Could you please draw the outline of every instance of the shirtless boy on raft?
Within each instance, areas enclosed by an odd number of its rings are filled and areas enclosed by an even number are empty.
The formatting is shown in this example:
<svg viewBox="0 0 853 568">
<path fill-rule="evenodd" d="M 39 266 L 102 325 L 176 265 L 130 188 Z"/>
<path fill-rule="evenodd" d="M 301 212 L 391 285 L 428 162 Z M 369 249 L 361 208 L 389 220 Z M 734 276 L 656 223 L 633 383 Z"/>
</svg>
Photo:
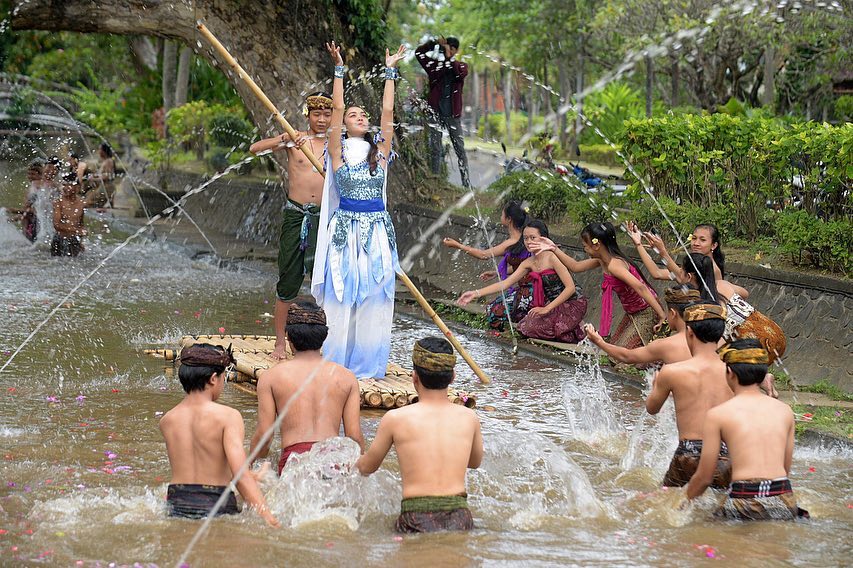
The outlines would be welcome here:
<svg viewBox="0 0 853 568">
<path fill-rule="evenodd" d="M 320 349 L 328 333 L 325 314 L 314 302 L 300 301 L 291 304 L 287 322 L 287 335 L 294 349 L 294 359 L 280 362 L 261 375 L 257 383 L 258 405 L 258 424 L 251 443 L 252 451 L 259 445 L 264 434 L 274 423 L 277 416 L 287 404 L 291 405 L 281 424 L 281 442 L 282 450 L 277 473 L 281 473 L 291 455 L 307 452 L 317 442 L 339 435 L 342 421 L 346 436 L 356 441 L 363 450 L 364 442 L 360 426 L 360 391 L 355 375 L 347 369 L 330 361 L 324 361 Z M 268 456 L 272 435 L 261 447 L 257 457 L 262 458 Z"/>
<path fill-rule="evenodd" d="M 677 487 L 686 485 L 697 468 L 702 447 L 703 424 L 708 410 L 730 399 L 733 395 L 726 381 L 726 368 L 715 351 L 725 328 L 725 308 L 715 304 L 694 304 L 684 309 L 683 318 L 686 324 L 686 336 L 691 358 L 686 361 L 664 365 L 656 374 L 651 392 L 646 401 L 647 412 L 657 415 L 671 392 L 674 400 L 679 443 L 663 481 L 662 486 Z M 727 448 L 723 446 L 716 464 L 713 483 L 714 488 L 724 488 L 728 486 L 730 474 Z"/>
<path fill-rule="evenodd" d="M 200 518 L 207 516 L 246 459 L 244 448 L 244 423 L 238 410 L 216 403 L 225 384 L 226 368 L 234 363 L 231 354 L 220 347 L 207 344 L 197 344 L 181 350 L 179 377 L 186 394 L 185 398 L 160 419 L 160 429 L 165 439 L 172 473 L 171 481 L 167 491 L 167 504 L 170 516 Z M 269 510 L 253 475 L 247 472 L 237 483 L 237 489 L 243 498 L 269 525 L 279 526 L 278 521 Z M 217 514 L 236 514 L 240 512 L 233 491 Z"/>
<path fill-rule="evenodd" d="M 280 236 L 278 264 L 279 272 L 274 318 L 276 341 L 273 353 L 274 358 L 281 359 L 285 356 L 287 309 L 298 295 L 305 275 L 312 273 L 316 247 L 320 208 L 324 182 L 323 172 L 318 172 L 301 150 L 306 143 L 321 164 L 324 160 L 325 136 L 331 119 L 332 99 L 327 93 L 317 92 L 307 96 L 304 110 L 309 126 L 306 132 L 298 131 L 294 140 L 287 134 L 261 140 L 251 145 L 250 152 L 257 154 L 264 151 L 285 148 L 287 156 L 288 189 Z"/>
<path fill-rule="evenodd" d="M 473 410 L 451 403 L 448 399 L 447 390 L 454 377 L 455 356 L 450 345 L 444 338 L 428 337 L 416 342 L 413 351 L 413 382 L 419 398 L 418 403 L 387 412 L 380 422 L 375 438 L 368 451 L 357 461 L 356 467 L 363 476 L 377 471 L 393 443 L 397 453 L 403 487 L 401 513 L 396 522 L 396 531 L 403 533 L 430 532 L 442 530 L 469 530 L 473 528 L 473 519 L 467 504 L 465 477 L 467 469 L 479 467 L 483 456 L 483 441 L 479 420 Z"/>
<path fill-rule="evenodd" d="M 726 378 L 735 395 L 732 399 L 708 411 L 705 421 L 703 437 L 704 444 L 698 468 L 687 486 L 687 498 L 694 499 L 703 493 L 711 482 L 714 470 L 715 457 L 723 442 L 727 445 L 731 462 L 732 481 L 726 502 L 715 512 L 715 516 L 736 520 L 793 520 L 799 517 L 809 518 L 808 512 L 798 507 L 788 477 L 791 467 L 794 442 L 794 424 L 793 413 L 788 405 L 764 394 L 759 387 L 766 374 L 769 359 L 766 351 L 756 339 L 745 339 L 732 342 L 718 350 L 726 368 Z"/>
<path fill-rule="evenodd" d="M 698 290 L 689 288 L 685 286 L 676 286 L 665 290 L 664 296 L 667 309 L 667 323 L 675 333 L 668 337 L 653 340 L 647 345 L 631 349 L 609 343 L 599 335 L 592 324 L 586 324 L 585 330 L 590 341 L 601 349 L 613 360 L 618 362 L 636 365 L 648 364 L 660 361 L 666 364 L 688 360 L 691 356 L 687 343 L 685 330 L 686 326 L 682 317 L 685 307 L 689 304 L 700 301 L 700 294 Z"/>
</svg>

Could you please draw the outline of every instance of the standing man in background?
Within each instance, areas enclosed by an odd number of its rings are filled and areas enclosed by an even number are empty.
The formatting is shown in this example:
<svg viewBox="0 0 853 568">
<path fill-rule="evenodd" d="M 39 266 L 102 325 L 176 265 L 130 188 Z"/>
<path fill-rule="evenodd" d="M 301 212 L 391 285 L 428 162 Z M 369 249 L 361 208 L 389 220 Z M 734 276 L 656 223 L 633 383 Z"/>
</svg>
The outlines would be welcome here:
<svg viewBox="0 0 853 568">
<path fill-rule="evenodd" d="M 447 129 L 458 160 L 463 187 L 470 188 L 467 157 L 465 153 L 461 123 L 463 84 L 468 72 L 468 65 L 454 59 L 459 50 L 459 41 L 456 37 L 440 38 L 428 41 L 417 48 L 415 52 L 418 61 L 428 75 L 429 85 L 428 103 L 435 112 L 437 125 L 431 125 L 429 132 L 429 140 L 431 152 L 431 168 L 433 173 L 439 174 L 441 170 L 442 154 L 442 130 Z"/>
</svg>

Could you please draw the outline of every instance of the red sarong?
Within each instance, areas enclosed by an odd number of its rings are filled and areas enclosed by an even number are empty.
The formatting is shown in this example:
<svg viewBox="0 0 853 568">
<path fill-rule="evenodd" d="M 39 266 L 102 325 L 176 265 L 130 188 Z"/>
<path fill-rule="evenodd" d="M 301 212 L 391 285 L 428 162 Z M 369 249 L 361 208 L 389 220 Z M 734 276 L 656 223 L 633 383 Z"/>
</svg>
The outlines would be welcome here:
<svg viewBox="0 0 853 568">
<path fill-rule="evenodd" d="M 278 466 L 278 473 L 281 474 L 286 463 L 291 454 L 300 454 L 308 452 L 316 442 L 299 442 L 282 449 L 281 455 Z"/>
</svg>

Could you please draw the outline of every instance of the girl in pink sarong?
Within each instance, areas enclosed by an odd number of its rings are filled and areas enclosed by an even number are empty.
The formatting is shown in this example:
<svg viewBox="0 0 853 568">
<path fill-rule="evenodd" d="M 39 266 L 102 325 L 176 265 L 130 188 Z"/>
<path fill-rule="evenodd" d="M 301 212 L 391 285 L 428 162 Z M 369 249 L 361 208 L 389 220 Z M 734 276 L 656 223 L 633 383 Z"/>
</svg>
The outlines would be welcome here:
<svg viewBox="0 0 853 568">
<path fill-rule="evenodd" d="M 569 271 L 552 251 L 541 251 L 534 256 L 523 261 L 519 266 L 507 279 L 478 290 L 467 291 L 460 296 L 458 303 L 463 306 L 475 298 L 500 292 L 525 278 L 529 278 L 533 285 L 533 306 L 518 324 L 518 329 L 527 337 L 571 343 L 576 343 L 584 338 L 583 325 L 582 320 L 587 308 L 587 300 L 576 287 Z M 548 228 L 542 221 L 535 220 L 528 223 L 523 232 L 523 239 L 526 244 L 542 237 L 548 237 Z"/>
<path fill-rule="evenodd" d="M 614 226 L 608 222 L 589 224 L 581 233 L 584 249 L 590 258 L 578 261 L 562 251 L 547 237 L 527 244 L 528 248 L 535 254 L 542 250 L 553 251 L 562 263 L 575 273 L 601 267 L 604 273 L 602 287 L 602 309 L 599 332 L 603 338 L 609 336 L 609 342 L 630 349 L 647 344 L 665 319 L 665 313 L 653 290 L 637 267 L 624 255 L 618 246 Z M 614 292 L 619 299 L 626 313 L 611 334 L 613 296 Z"/>
</svg>

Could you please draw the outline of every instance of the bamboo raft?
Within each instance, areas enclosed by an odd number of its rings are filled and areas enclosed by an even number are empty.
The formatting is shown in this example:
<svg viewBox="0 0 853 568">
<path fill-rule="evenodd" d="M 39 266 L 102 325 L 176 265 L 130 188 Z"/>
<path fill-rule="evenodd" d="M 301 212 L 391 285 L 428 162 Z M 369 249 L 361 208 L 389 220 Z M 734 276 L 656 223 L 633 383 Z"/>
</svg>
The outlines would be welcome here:
<svg viewBox="0 0 853 568">
<path fill-rule="evenodd" d="M 256 395 L 256 386 L 259 375 L 278 362 L 271 357 L 276 337 L 255 335 L 197 335 L 181 337 L 178 348 L 145 349 L 145 353 L 169 361 L 175 361 L 181 349 L 196 343 L 205 343 L 222 346 L 226 348 L 230 345 L 235 359 L 235 371 L 227 377 L 231 384 L 240 391 Z M 411 380 L 411 372 L 397 364 L 389 363 L 386 376 L 381 379 L 367 379 L 359 381 L 362 409 L 393 409 L 417 402 L 418 397 Z M 472 408 L 476 405 L 476 399 L 474 395 L 450 387 L 448 397 L 452 402 Z M 293 357 L 288 345 L 287 358 Z"/>
</svg>

